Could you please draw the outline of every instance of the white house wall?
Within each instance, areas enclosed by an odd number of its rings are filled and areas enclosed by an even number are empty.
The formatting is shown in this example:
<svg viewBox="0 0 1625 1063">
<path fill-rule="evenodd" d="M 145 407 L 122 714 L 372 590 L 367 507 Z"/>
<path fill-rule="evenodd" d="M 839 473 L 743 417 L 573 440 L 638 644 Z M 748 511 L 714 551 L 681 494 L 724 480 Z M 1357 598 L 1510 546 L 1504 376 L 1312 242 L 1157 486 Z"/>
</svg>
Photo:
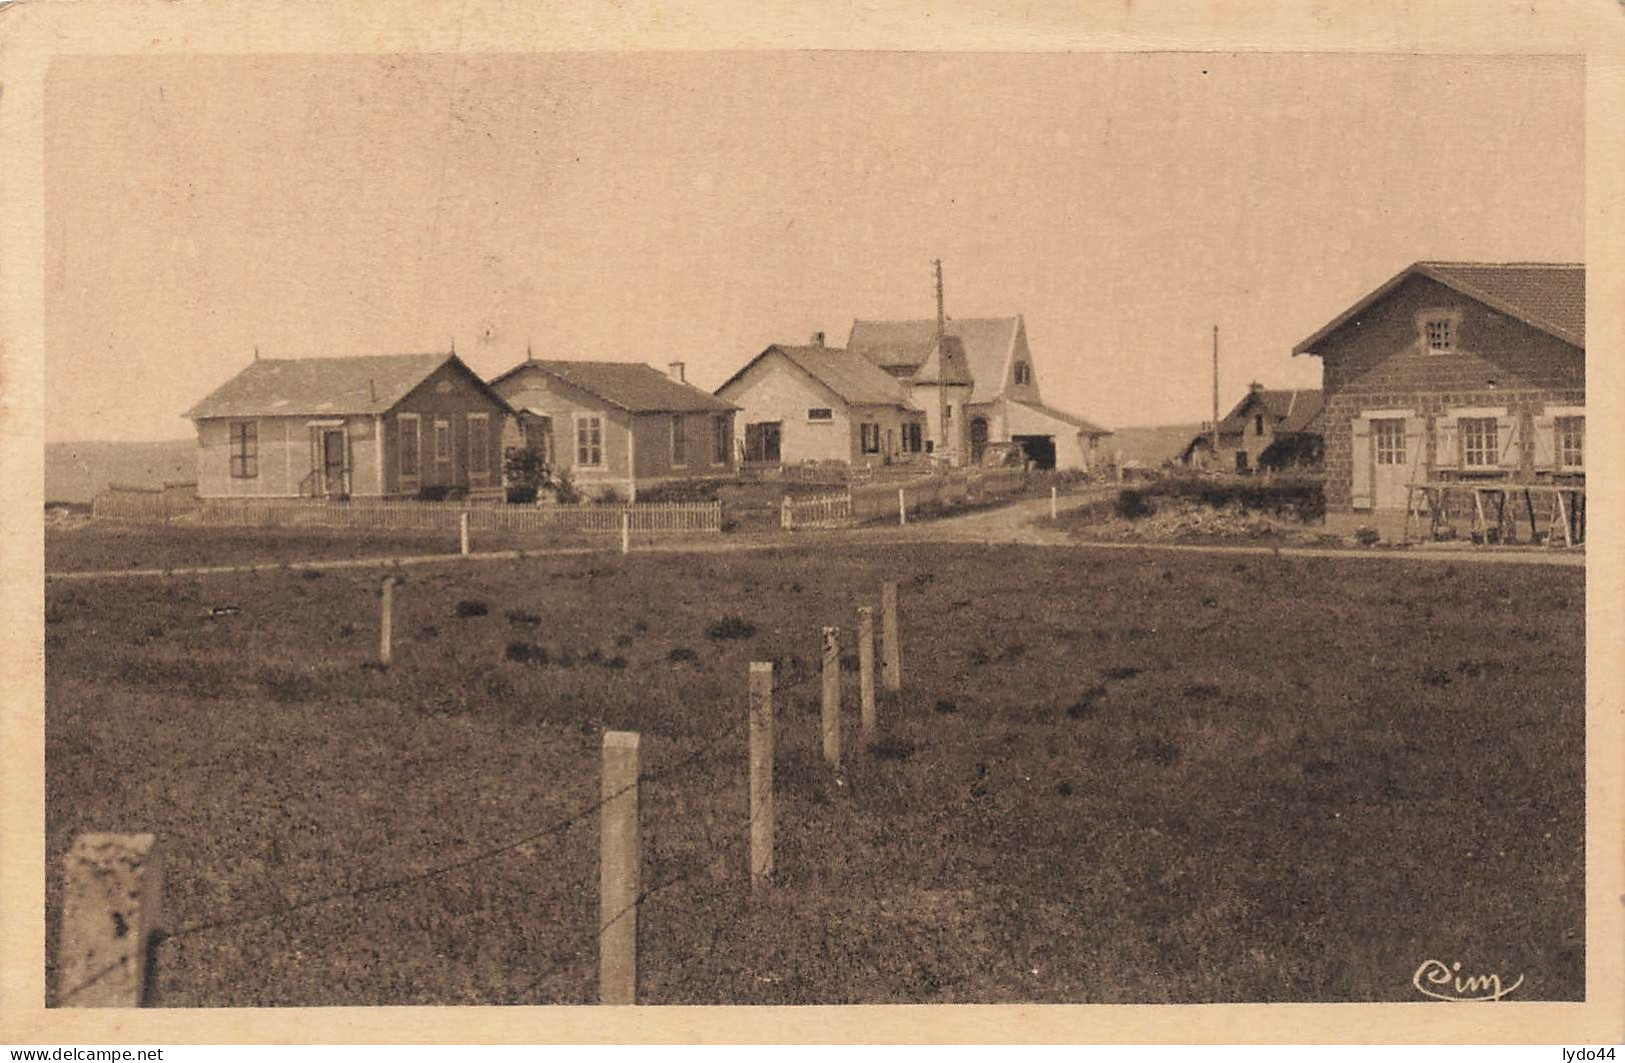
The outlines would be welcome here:
<svg viewBox="0 0 1625 1063">
<path fill-rule="evenodd" d="M 762 359 L 717 394 L 741 409 L 734 419 L 735 452 L 743 452 L 746 424 L 781 422 L 781 461 L 788 463 L 804 461 L 851 461 L 856 431 L 849 407 L 830 391 L 812 380 L 801 370 L 776 353 Z M 832 417 L 830 421 L 809 422 L 808 409 L 831 408 Z"/>
</svg>

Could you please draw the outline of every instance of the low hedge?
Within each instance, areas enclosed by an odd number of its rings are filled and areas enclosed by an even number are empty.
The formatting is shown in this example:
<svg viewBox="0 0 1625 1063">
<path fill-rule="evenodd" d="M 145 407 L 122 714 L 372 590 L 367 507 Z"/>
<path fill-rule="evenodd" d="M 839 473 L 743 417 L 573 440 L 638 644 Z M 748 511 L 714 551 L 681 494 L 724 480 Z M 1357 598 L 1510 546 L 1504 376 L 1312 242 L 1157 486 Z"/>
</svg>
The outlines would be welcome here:
<svg viewBox="0 0 1625 1063">
<path fill-rule="evenodd" d="M 1217 480 L 1190 478 L 1169 478 L 1135 488 L 1126 488 L 1119 492 L 1115 508 L 1118 515 L 1128 519 L 1137 519 L 1154 513 L 1158 498 L 1189 501 L 1216 508 L 1234 505 L 1245 511 L 1283 515 L 1290 513 L 1306 523 L 1324 518 L 1326 508 L 1323 482 L 1318 480 L 1304 479 L 1261 481 L 1238 479 Z"/>
</svg>

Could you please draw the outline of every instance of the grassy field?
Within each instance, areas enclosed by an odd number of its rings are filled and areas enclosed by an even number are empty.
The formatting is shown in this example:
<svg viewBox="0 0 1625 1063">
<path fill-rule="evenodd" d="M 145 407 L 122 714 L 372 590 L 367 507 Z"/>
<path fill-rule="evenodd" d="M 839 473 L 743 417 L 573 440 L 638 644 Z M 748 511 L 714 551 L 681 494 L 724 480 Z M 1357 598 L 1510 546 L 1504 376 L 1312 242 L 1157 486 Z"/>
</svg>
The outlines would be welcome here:
<svg viewBox="0 0 1625 1063">
<path fill-rule="evenodd" d="M 159 1005 L 586 1003 L 596 998 L 596 817 L 556 828 L 597 797 L 599 739 L 606 726 L 643 732 L 645 867 L 642 1000 L 649 1003 L 1334 1001 L 1415 999 L 1410 976 L 1429 957 L 1524 981 L 1516 999 L 1583 998 L 1583 572 L 1565 570 L 914 545 L 739 555 L 592 555 L 412 569 L 398 593 L 396 665 L 376 669 L 377 574 L 298 572 L 47 586 L 47 941 L 55 943 L 61 854 L 80 830 L 154 830 L 166 845 L 169 940 L 160 947 Z M 851 712 L 848 773 L 838 786 L 817 759 L 819 625 L 844 627 L 886 578 L 901 583 L 906 690 L 883 705 L 888 733 L 864 750 Z M 752 658 L 779 662 L 778 884 L 754 900 L 745 879 L 745 674 Z"/>
</svg>

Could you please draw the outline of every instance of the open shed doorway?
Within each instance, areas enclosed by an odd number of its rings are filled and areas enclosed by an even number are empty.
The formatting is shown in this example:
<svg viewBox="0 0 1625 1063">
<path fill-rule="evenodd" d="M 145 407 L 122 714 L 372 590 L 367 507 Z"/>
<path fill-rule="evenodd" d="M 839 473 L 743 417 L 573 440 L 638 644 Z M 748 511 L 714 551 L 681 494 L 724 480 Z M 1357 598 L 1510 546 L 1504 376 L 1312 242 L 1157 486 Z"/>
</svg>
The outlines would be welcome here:
<svg viewBox="0 0 1625 1063">
<path fill-rule="evenodd" d="M 1053 470 L 1056 466 L 1057 455 L 1054 437 L 1047 435 L 1014 435 L 1011 440 L 1022 446 L 1028 458 L 1038 470 Z"/>
</svg>

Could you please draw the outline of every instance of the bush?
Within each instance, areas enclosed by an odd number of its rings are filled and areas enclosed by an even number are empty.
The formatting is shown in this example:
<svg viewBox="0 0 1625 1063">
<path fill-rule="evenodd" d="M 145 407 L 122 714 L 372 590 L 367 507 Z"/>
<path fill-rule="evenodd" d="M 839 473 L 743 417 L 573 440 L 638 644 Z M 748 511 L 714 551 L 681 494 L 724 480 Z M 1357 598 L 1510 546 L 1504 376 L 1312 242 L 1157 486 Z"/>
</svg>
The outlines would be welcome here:
<svg viewBox="0 0 1625 1063">
<path fill-rule="evenodd" d="M 1151 515 L 1156 511 L 1148 497 L 1148 492 L 1132 488 L 1125 488 L 1119 492 L 1115 507 L 1116 514 L 1124 519 L 1137 520 Z"/>
<path fill-rule="evenodd" d="M 467 618 L 487 615 L 489 609 L 487 603 L 481 600 L 473 599 L 465 599 L 457 602 L 454 608 L 454 612 L 457 617 Z"/>
<path fill-rule="evenodd" d="M 439 485 L 426 485 L 420 488 L 417 497 L 419 501 L 437 502 L 465 498 L 467 493 L 466 487 L 456 485 L 443 484 Z"/>
<path fill-rule="evenodd" d="M 745 639 L 753 637 L 756 630 L 752 624 L 740 617 L 732 615 L 728 615 L 709 626 L 706 633 L 709 638 L 716 640 L 724 640 Z"/>
<path fill-rule="evenodd" d="M 657 503 L 702 503 L 719 501 L 722 482 L 715 479 L 690 479 L 663 483 L 639 490 L 638 502 Z"/>
</svg>

